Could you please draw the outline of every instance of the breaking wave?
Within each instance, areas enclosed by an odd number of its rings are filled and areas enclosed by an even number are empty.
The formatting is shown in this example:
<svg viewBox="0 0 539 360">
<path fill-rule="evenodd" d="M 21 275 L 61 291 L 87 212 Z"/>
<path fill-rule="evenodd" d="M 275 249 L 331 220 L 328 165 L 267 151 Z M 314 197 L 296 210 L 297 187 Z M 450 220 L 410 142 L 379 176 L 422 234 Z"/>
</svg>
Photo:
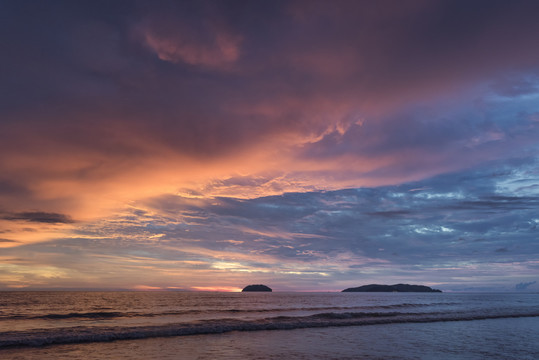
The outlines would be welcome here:
<svg viewBox="0 0 539 360">
<path fill-rule="evenodd" d="M 443 312 L 326 312 L 303 316 L 284 316 L 270 317 L 253 320 L 243 320 L 230 318 L 222 319 L 202 320 L 162 325 L 140 326 L 81 326 L 65 328 L 45 329 L 34 329 L 26 331 L 20 331 L 0 332 L 0 348 L 15 347 L 40 346 L 54 344 L 62 344 L 92 342 L 100 342 L 157 337 L 194 335 L 201 334 L 214 334 L 235 331 L 286 330 L 292 329 L 343 326 L 360 326 L 382 324 L 417 323 L 478 320 L 525 317 L 539 317 L 539 307 L 535 306 L 529 308 L 511 309 L 499 309 L 480 312 L 465 311 Z M 114 312 L 106 313 L 79 313 L 65 314 L 65 316 L 92 317 L 113 317 L 118 315 Z"/>
<path fill-rule="evenodd" d="M 24 316 L 20 315 L 3 315 L 0 311 L 0 319 L 8 320 L 11 319 L 43 319 L 47 320 L 78 319 L 106 319 L 121 318 L 144 317 L 173 316 L 208 314 L 233 314 L 266 313 L 320 311 L 328 311 L 332 310 L 339 311 L 364 310 L 384 310 L 414 308 L 420 308 L 444 305 L 454 305 L 458 303 L 444 302 L 437 302 L 433 303 L 423 304 L 406 303 L 390 305 L 357 306 L 349 307 L 300 307 L 280 308 L 258 309 L 222 309 L 200 310 L 196 309 L 158 312 L 154 313 L 106 311 L 92 312 L 51 313 L 43 315 L 28 315 Z"/>
</svg>

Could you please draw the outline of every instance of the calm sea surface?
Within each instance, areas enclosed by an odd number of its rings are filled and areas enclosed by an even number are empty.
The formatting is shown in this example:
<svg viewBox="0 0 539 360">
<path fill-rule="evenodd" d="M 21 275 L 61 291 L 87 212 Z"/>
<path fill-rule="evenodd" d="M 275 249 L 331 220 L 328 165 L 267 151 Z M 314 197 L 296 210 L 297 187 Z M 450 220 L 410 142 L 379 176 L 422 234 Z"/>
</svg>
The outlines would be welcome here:
<svg viewBox="0 0 539 360">
<path fill-rule="evenodd" d="M 0 292 L 0 359 L 273 359 L 539 359 L 539 294 L 509 293 L 488 294 L 438 293 L 224 293 L 168 292 Z"/>
</svg>

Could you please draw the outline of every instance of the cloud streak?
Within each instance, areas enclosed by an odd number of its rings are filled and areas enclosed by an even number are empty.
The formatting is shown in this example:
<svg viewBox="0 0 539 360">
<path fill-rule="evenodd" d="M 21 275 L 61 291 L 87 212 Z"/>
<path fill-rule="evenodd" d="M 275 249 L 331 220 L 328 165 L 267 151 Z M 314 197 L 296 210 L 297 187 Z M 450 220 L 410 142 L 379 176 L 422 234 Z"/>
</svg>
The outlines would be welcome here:
<svg viewBox="0 0 539 360">
<path fill-rule="evenodd" d="M 15 213 L 2 215 L 1 218 L 5 220 L 15 221 L 20 220 L 41 223 L 50 223 L 54 224 L 61 223 L 69 224 L 75 222 L 68 216 L 63 214 L 42 212 L 23 212 L 19 213 Z"/>
</svg>

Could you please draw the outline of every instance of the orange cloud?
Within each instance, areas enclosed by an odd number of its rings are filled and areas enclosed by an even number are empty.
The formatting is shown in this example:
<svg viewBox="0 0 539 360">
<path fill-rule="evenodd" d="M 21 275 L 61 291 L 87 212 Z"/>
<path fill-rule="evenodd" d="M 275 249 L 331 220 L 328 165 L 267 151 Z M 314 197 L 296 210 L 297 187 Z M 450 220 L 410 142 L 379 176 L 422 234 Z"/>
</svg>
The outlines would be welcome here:
<svg viewBox="0 0 539 360">
<path fill-rule="evenodd" d="M 234 37 L 227 34 L 216 34 L 212 45 L 203 46 L 195 42 L 185 41 L 184 39 L 160 37 L 149 32 L 145 34 L 146 44 L 155 52 L 161 60 L 173 62 L 178 62 L 182 61 L 188 64 L 219 68 L 235 62 L 239 57 L 239 46 L 241 41 L 241 37 Z"/>
<path fill-rule="evenodd" d="M 155 14 L 148 16 L 139 26 L 137 31 L 146 47 L 155 53 L 161 60 L 174 63 L 181 63 L 213 69 L 226 70 L 239 59 L 243 37 L 231 29 L 223 18 L 214 13 L 206 19 L 199 19 L 194 22 L 192 18 L 172 17 L 168 14 L 161 13 L 158 18 Z M 209 10 L 200 10 L 204 12 Z"/>
</svg>

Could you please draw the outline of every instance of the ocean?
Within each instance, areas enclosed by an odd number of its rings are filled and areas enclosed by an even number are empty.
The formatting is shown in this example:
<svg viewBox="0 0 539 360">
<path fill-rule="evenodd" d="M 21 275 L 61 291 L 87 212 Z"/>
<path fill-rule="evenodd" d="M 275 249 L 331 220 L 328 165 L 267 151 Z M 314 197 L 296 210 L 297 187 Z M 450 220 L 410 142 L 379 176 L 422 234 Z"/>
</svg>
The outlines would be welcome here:
<svg viewBox="0 0 539 360">
<path fill-rule="evenodd" d="M 151 292 L 22 292 L 0 292 L 0 359 L 304 359 L 539 359 L 539 293 L 279 293 Z"/>
</svg>

